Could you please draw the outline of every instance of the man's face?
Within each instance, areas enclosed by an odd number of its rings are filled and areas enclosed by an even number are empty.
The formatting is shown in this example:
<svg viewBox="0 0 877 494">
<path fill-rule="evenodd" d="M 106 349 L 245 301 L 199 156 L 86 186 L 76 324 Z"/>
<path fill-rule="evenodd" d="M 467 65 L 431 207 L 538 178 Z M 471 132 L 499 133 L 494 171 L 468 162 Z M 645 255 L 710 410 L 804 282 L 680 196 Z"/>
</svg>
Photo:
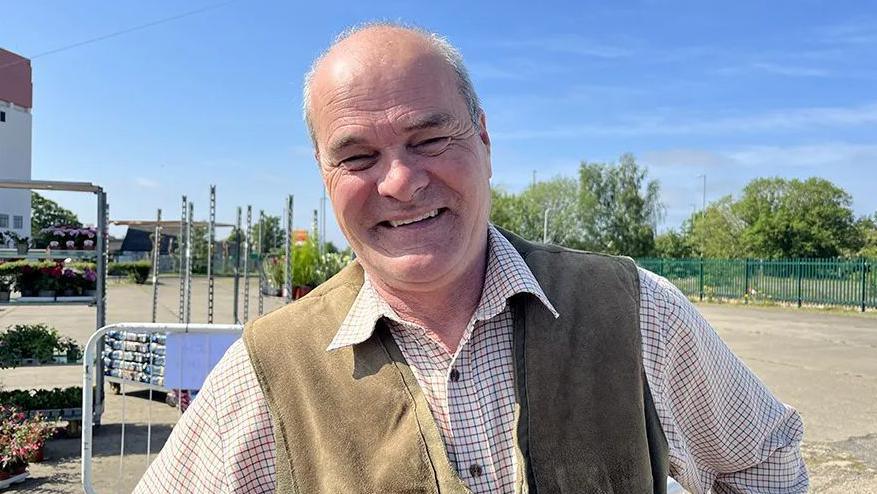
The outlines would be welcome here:
<svg viewBox="0 0 877 494">
<path fill-rule="evenodd" d="M 400 43 L 381 56 L 365 50 L 348 52 L 325 60 L 312 85 L 312 116 L 322 174 L 340 227 L 365 268 L 385 284 L 398 288 L 427 290 L 435 285 L 467 275 L 479 255 L 484 256 L 490 201 L 489 141 L 482 117 L 480 128 L 472 124 L 464 99 L 458 91 L 457 78 L 442 59 L 418 46 L 408 48 Z"/>
</svg>

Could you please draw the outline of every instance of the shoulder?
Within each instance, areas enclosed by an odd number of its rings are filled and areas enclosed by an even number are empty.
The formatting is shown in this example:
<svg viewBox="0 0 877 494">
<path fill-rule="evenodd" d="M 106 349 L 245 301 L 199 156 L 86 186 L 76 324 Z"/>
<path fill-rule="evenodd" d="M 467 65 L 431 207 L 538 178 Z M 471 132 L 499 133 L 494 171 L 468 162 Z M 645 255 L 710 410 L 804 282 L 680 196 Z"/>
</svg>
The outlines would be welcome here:
<svg viewBox="0 0 877 494">
<path fill-rule="evenodd" d="M 571 249 L 555 245 L 530 242 L 510 232 L 497 228 L 500 233 L 507 239 L 518 252 L 541 284 L 559 284 L 567 288 L 575 286 L 582 287 L 594 282 L 605 283 L 619 281 L 631 296 L 635 297 L 638 285 L 636 265 L 632 258 Z"/>
<path fill-rule="evenodd" d="M 330 279 L 300 299 L 273 311 L 248 324 L 244 330 L 244 341 L 250 352 L 270 349 L 280 342 L 299 345 L 315 345 L 324 349 L 331 341 L 353 303 L 363 283 L 363 272 L 360 265 L 354 262 Z"/>
<path fill-rule="evenodd" d="M 677 337 L 689 337 L 703 329 L 711 329 L 697 308 L 681 290 L 665 278 L 638 266 L 637 270 L 640 282 L 641 310 L 642 329 L 645 336 L 657 332 L 661 333 L 653 336 L 667 342 L 673 340 Z"/>
</svg>

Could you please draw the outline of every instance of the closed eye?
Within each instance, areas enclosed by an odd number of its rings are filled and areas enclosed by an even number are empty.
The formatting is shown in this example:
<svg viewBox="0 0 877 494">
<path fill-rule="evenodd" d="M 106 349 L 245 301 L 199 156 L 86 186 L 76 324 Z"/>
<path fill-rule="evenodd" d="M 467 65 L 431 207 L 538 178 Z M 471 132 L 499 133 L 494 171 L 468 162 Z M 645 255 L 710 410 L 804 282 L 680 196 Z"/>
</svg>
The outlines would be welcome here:
<svg viewBox="0 0 877 494">
<path fill-rule="evenodd" d="M 339 166 L 343 167 L 349 170 L 362 170 L 369 167 L 374 163 L 376 156 L 375 154 L 360 154 L 358 155 L 354 155 L 339 161 Z"/>
<path fill-rule="evenodd" d="M 440 136 L 442 137 L 437 137 L 426 139 L 417 143 L 412 146 L 415 152 L 429 156 L 434 156 L 440 154 L 447 149 L 451 141 L 450 136 Z"/>
</svg>

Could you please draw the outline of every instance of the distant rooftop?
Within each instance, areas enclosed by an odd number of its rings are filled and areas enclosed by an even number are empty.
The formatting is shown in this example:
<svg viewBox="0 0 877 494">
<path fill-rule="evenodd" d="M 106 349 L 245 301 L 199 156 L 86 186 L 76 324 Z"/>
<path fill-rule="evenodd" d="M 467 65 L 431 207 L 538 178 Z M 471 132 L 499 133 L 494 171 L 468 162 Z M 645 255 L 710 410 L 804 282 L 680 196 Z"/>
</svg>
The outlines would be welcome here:
<svg viewBox="0 0 877 494">
<path fill-rule="evenodd" d="M 5 49 L 0 48 L 0 100 L 5 101 L 24 108 L 31 109 L 33 104 L 32 99 L 32 77 L 30 60 Z"/>
</svg>

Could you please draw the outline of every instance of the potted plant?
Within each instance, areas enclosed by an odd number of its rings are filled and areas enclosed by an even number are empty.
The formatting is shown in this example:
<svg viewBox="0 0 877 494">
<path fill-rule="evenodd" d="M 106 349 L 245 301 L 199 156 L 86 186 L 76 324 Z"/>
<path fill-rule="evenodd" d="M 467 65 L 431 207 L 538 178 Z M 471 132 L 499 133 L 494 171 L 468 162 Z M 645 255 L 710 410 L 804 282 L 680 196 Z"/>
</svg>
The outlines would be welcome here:
<svg viewBox="0 0 877 494">
<path fill-rule="evenodd" d="M 80 279 L 84 295 L 94 297 L 96 296 L 97 278 L 97 274 L 95 270 L 90 268 L 85 268 L 82 275 Z"/>
<path fill-rule="evenodd" d="M 66 363 L 77 363 L 82 358 L 83 352 L 82 348 L 74 338 L 64 336 L 58 342 L 57 348 L 65 357 Z"/>
<path fill-rule="evenodd" d="M 12 231 L 6 230 L 5 236 L 15 244 L 17 250 L 17 254 L 22 255 L 26 255 L 28 252 L 30 244 L 28 237 L 21 236 L 16 233 Z"/>
<path fill-rule="evenodd" d="M 51 362 L 56 349 L 63 346 L 56 330 L 44 324 L 17 324 L 9 327 L 4 331 L 0 333 L 0 368 L 15 367 L 23 361 L 32 361 L 36 363 L 42 363 Z"/>
<path fill-rule="evenodd" d="M 60 279 L 62 275 L 62 266 L 55 264 L 44 266 L 39 268 L 41 275 L 38 279 L 36 288 L 38 297 L 55 297 L 56 293 L 61 283 Z"/>
<path fill-rule="evenodd" d="M 81 287 L 79 281 L 79 274 L 71 268 L 64 268 L 61 276 L 58 280 L 59 284 L 58 291 L 59 289 L 58 296 L 72 296 L 79 295 Z"/>
<path fill-rule="evenodd" d="M 44 461 L 44 447 L 46 440 L 52 437 L 54 433 L 54 426 L 46 421 L 41 414 L 38 414 L 25 420 L 20 424 L 16 433 L 19 443 L 28 454 L 26 458 L 28 462 L 36 463 Z"/>
<path fill-rule="evenodd" d="M 0 275 L 0 303 L 9 302 L 11 294 L 13 284 L 13 280 L 11 276 L 7 275 Z"/>
<path fill-rule="evenodd" d="M 0 480 L 5 480 L 21 474 L 26 471 L 31 450 L 27 448 L 19 431 L 20 425 L 26 421 L 25 414 L 11 407 L 0 405 Z"/>
<path fill-rule="evenodd" d="M 56 278 L 49 276 L 41 276 L 37 282 L 36 291 L 36 296 L 44 298 L 54 298 L 56 294 L 57 280 Z"/>
</svg>

